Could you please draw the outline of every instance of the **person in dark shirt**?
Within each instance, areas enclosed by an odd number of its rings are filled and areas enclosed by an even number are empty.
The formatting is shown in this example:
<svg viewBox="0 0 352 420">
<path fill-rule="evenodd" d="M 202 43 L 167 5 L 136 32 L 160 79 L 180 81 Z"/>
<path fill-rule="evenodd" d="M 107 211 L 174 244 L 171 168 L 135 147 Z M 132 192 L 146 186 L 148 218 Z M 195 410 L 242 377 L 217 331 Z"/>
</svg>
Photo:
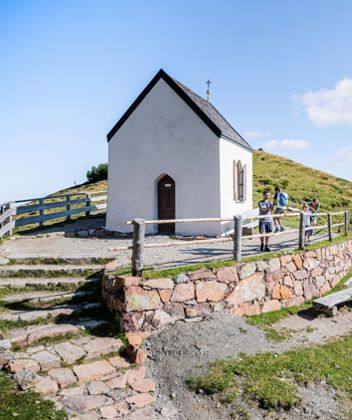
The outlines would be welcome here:
<svg viewBox="0 0 352 420">
<path fill-rule="evenodd" d="M 259 211 L 259 216 L 267 216 L 271 215 L 271 211 L 273 210 L 273 203 L 269 199 L 269 191 L 264 189 L 263 194 L 263 199 L 258 203 Z M 264 235 L 272 232 L 272 220 L 268 216 L 263 218 L 259 219 L 259 230 L 260 234 Z M 266 252 L 270 252 L 270 248 L 268 246 L 270 237 L 264 236 L 259 239 L 261 239 L 261 249 L 260 247 L 261 252 L 265 251 Z"/>
</svg>

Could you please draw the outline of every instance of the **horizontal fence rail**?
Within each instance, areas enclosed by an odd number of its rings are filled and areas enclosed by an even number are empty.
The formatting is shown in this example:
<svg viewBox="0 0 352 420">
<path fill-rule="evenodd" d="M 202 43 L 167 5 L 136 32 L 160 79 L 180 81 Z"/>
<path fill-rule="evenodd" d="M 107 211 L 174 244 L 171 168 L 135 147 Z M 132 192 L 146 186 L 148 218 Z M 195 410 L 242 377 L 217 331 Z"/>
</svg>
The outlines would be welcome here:
<svg viewBox="0 0 352 420">
<path fill-rule="evenodd" d="M 97 191 L 93 192 L 81 192 L 66 194 L 62 194 L 37 198 L 18 200 L 0 205 L 0 239 L 6 235 L 11 236 L 15 228 L 32 225 L 36 225 L 43 226 L 45 222 L 57 219 L 63 219 L 70 220 L 73 215 L 83 214 L 88 217 L 93 212 L 106 209 L 107 191 Z"/>
<path fill-rule="evenodd" d="M 237 215 L 232 218 L 214 218 L 180 219 L 156 220 L 133 219 L 125 223 L 133 226 L 133 234 L 132 245 L 115 248 L 114 251 L 124 251 L 132 249 L 132 274 L 138 276 L 142 275 L 144 263 L 144 248 L 151 248 L 173 247 L 198 244 L 233 241 L 233 255 L 235 260 L 239 262 L 242 260 L 242 249 L 243 229 L 249 226 L 256 226 L 260 220 L 265 219 L 277 220 L 289 217 L 299 217 L 299 228 L 294 228 L 275 233 L 245 235 L 245 239 L 252 239 L 272 237 L 294 234 L 298 234 L 298 243 L 300 249 L 304 249 L 306 236 L 307 232 L 315 230 L 327 230 L 330 242 L 333 238 L 333 228 L 339 228 L 339 233 L 341 232 L 341 228 L 344 227 L 344 235 L 348 235 L 350 220 L 350 211 L 343 211 L 323 213 L 306 213 L 293 208 L 294 211 L 284 214 L 260 215 L 256 214 L 246 215 Z M 234 230 L 231 236 L 206 239 L 200 239 L 190 240 L 185 243 L 176 241 L 172 243 L 168 242 L 155 243 L 145 244 L 145 226 L 154 224 L 185 223 L 212 222 L 228 222 L 230 221 L 234 222 Z M 312 217 L 327 217 L 327 223 L 322 225 L 310 226 L 305 225 L 307 218 L 310 221 Z M 343 215 L 343 221 L 337 223 L 333 223 L 333 216 L 338 216 Z"/>
</svg>

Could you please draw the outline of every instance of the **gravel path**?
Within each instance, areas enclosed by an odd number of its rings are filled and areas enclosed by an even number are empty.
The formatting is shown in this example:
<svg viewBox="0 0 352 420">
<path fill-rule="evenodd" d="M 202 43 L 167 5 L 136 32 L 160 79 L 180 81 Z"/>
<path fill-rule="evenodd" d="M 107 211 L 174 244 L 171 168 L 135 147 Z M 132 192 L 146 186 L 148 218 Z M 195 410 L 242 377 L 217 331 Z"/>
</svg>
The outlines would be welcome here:
<svg viewBox="0 0 352 420">
<path fill-rule="evenodd" d="M 302 314 L 286 318 L 273 327 L 277 329 L 290 328 L 292 333 L 287 340 L 279 343 L 270 342 L 261 329 L 251 326 L 243 319 L 222 313 L 212 315 L 203 320 L 189 323 L 181 321 L 162 330 L 147 341 L 146 346 L 150 353 L 150 358 L 148 366 L 158 386 L 157 408 L 167 406 L 171 415 L 169 420 L 211 420 L 230 419 L 230 408 L 220 405 L 215 398 L 206 397 L 189 391 L 185 383 L 189 377 L 202 373 L 209 362 L 229 357 L 233 358 L 242 352 L 253 354 L 264 351 L 283 352 L 293 347 L 325 342 L 332 337 L 343 335 L 351 332 L 352 313 L 343 309 L 336 318 L 316 317 L 311 315 L 309 311 Z M 317 418 L 324 419 L 337 419 L 335 413 L 341 408 L 336 398 L 336 393 L 325 384 L 311 384 L 306 387 L 299 387 L 298 391 L 303 401 L 303 405 L 287 414 L 278 415 L 274 418 L 292 420 Z M 264 419 L 263 412 L 255 407 L 245 405 L 252 419 Z"/>
<path fill-rule="evenodd" d="M 14 237 L 4 242 L 0 247 L 0 257 L 15 258 L 34 258 L 38 257 L 65 258 L 116 258 L 121 265 L 129 265 L 131 261 L 131 250 L 123 251 L 117 251 L 118 247 L 131 245 L 131 238 L 110 239 L 102 238 L 67 238 L 64 233 L 78 229 L 97 229 L 105 224 L 103 217 L 78 221 L 58 228 L 46 228 L 31 236 Z M 152 243 L 168 242 L 172 245 L 176 242 L 182 245 L 159 248 L 145 248 L 145 265 L 157 268 L 164 268 L 232 258 L 233 252 L 233 241 L 225 242 L 198 244 L 191 245 L 187 241 L 172 239 L 167 236 L 156 235 L 146 237 L 145 244 Z M 288 235 L 272 238 L 270 246 L 273 251 L 298 248 L 297 234 L 288 234 Z M 255 255 L 259 253 L 259 239 L 248 240 L 243 238 L 243 256 Z M 314 236 L 314 240 L 318 241 L 327 238 L 322 234 Z"/>
</svg>

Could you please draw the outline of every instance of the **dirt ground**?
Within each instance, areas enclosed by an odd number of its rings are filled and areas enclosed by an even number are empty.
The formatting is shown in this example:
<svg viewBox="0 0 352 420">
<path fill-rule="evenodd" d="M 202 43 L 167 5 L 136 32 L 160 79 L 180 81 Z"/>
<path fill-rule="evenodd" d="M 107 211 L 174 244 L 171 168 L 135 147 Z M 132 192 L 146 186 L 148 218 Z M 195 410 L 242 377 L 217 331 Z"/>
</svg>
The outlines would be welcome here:
<svg viewBox="0 0 352 420">
<path fill-rule="evenodd" d="M 286 318 L 271 326 L 280 332 L 283 328 L 291 331 L 287 339 L 279 343 L 269 342 L 262 329 L 250 325 L 243 319 L 221 313 L 210 316 L 201 321 L 187 322 L 180 321 L 164 329 L 150 338 L 145 344 L 150 353 L 149 367 L 158 385 L 157 409 L 160 411 L 163 406 L 167 406 L 170 414 L 170 419 L 179 420 L 213 420 L 230 419 L 230 408 L 222 405 L 214 398 L 196 394 L 188 390 L 185 381 L 192 376 L 201 374 L 209 362 L 219 359 L 232 358 L 243 352 L 254 354 L 258 352 L 269 351 L 280 353 L 294 347 L 317 343 L 323 343 L 334 337 L 345 335 L 351 332 L 352 312 L 342 309 L 336 318 L 328 318 L 324 316 L 313 316 L 311 311 Z M 266 412 L 240 401 L 240 405 L 249 413 L 251 419 L 271 418 L 292 420 L 305 419 L 342 419 L 335 414 L 343 410 L 334 391 L 322 382 L 299 387 L 299 394 L 303 403 L 289 413 L 275 413 L 274 417 L 268 417 Z"/>
</svg>

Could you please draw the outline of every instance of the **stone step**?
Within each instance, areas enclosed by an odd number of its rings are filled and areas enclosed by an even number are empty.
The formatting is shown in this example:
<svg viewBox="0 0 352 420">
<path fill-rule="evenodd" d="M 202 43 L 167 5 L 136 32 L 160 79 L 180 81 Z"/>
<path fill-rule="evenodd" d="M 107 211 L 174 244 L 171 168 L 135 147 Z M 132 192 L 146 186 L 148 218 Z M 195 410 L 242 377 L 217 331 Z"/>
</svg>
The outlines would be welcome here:
<svg viewBox="0 0 352 420">
<path fill-rule="evenodd" d="M 85 382 L 99 379 L 108 373 L 116 373 L 117 367 L 130 366 L 117 354 L 124 344 L 120 339 L 109 337 L 100 337 L 84 336 L 53 344 L 45 344 L 27 348 L 18 352 L 10 352 L 3 361 L 3 365 L 10 373 L 14 374 L 23 368 L 32 370 L 34 372 L 45 371 L 49 371 L 49 375 L 53 376 L 57 381 L 59 377 L 55 378 L 57 368 L 61 371 L 68 371 L 68 366 L 73 366 L 70 375 L 73 376 L 73 371 L 79 382 Z M 92 362 L 92 360 L 114 354 L 114 357 L 110 357 L 111 361 L 104 360 Z M 106 368 L 100 376 L 99 367 Z M 53 375 L 50 374 L 50 369 L 54 370 Z"/>
<path fill-rule="evenodd" d="M 101 307 L 101 303 L 97 302 L 88 302 L 90 303 L 76 304 L 68 304 L 58 305 L 45 309 L 21 310 L 6 310 L 0 314 L 0 320 L 17 321 L 21 320 L 30 322 L 37 320 L 43 318 L 43 319 L 54 318 L 61 316 L 68 316 L 77 315 L 90 310 L 96 310 Z"/>
<path fill-rule="evenodd" d="M 92 277 L 88 279 L 81 277 L 73 277 L 43 278 L 27 277 L 25 278 L 0 278 L 0 288 L 10 287 L 13 288 L 24 288 L 29 287 L 38 288 L 48 286 L 63 286 L 61 287 L 70 286 L 80 286 L 84 284 L 99 283 L 101 279 Z"/>
<path fill-rule="evenodd" d="M 78 335 L 82 333 L 82 331 L 89 331 L 93 332 L 98 329 L 107 325 L 108 325 L 107 321 L 94 318 L 82 318 L 77 320 L 73 320 L 72 323 L 51 324 L 43 325 L 37 325 L 14 329 L 3 334 L 5 338 L 12 344 L 23 346 L 31 345 L 41 340 L 45 340 L 45 339 L 64 336 L 68 334 L 73 335 Z"/>
<path fill-rule="evenodd" d="M 21 265 L 13 264 L 15 265 L 0 266 L 0 277 L 49 277 L 70 276 L 75 275 L 80 276 L 84 276 L 88 273 L 98 272 L 102 270 L 102 266 L 92 265 L 41 265 L 43 264 L 35 265 Z"/>
<path fill-rule="evenodd" d="M 96 293 L 92 291 L 83 291 L 69 292 L 65 291 L 59 292 L 37 291 L 32 291 L 21 293 L 8 295 L 0 299 L 0 301 L 10 304 L 19 303 L 26 303 L 49 302 L 61 298 L 70 299 L 74 298 L 79 299 L 90 297 Z"/>
</svg>

